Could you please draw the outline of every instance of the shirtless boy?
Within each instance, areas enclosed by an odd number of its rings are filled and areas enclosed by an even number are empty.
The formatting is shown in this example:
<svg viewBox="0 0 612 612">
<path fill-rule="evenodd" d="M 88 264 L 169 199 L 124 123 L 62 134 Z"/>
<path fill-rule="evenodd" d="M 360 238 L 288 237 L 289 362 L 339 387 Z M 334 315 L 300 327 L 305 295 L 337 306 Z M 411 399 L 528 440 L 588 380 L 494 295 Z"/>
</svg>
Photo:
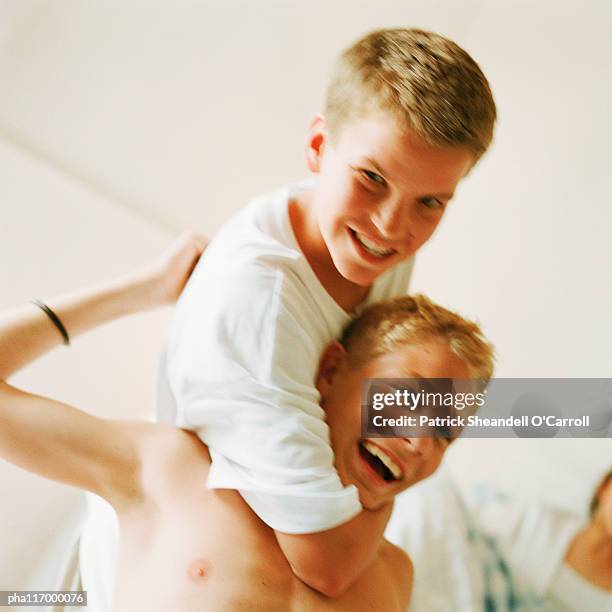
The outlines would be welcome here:
<svg viewBox="0 0 612 612">
<path fill-rule="evenodd" d="M 46 477 L 89 490 L 107 499 L 117 512 L 121 529 L 118 578 L 113 608 L 117 611 L 153 611 L 252 610 L 406 610 L 411 586 L 411 564 L 405 553 L 383 540 L 373 560 L 347 591 L 331 600 L 297 580 L 279 546 L 273 530 L 255 515 L 237 491 L 204 488 L 210 464 L 207 447 L 192 433 L 169 425 L 99 419 L 57 401 L 23 392 L 5 382 L 0 382 L 0 455 L 12 463 Z M 330 344 L 321 357 L 316 383 L 329 424 L 336 468 L 344 484 L 353 484 L 370 504 L 386 506 L 401 491 L 431 474 L 437 467 L 450 441 L 441 437 L 375 440 L 380 449 L 393 456 L 402 473 L 400 478 L 387 482 L 370 465 L 373 457 L 365 458 L 360 439 L 360 380 L 367 377 L 400 377 L 489 378 L 492 368 L 492 351 L 477 326 L 421 297 L 406 297 L 368 309 L 348 327 L 339 343 Z M 187 236 L 154 265 L 106 284 L 46 302 L 51 312 L 30 304 L 0 315 L 0 381 L 5 380 L 33 360 L 61 343 L 63 334 L 70 338 L 118 317 L 175 301 L 202 250 L 201 241 Z M 358 517 L 348 523 L 344 544 L 348 548 L 359 545 Z"/>
</svg>

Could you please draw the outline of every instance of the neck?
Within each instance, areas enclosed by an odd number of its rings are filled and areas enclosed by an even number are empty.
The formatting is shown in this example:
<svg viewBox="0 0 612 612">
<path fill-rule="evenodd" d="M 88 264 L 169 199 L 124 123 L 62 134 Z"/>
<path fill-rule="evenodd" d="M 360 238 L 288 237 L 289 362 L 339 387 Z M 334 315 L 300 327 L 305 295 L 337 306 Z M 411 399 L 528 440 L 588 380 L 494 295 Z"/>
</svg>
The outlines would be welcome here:
<svg viewBox="0 0 612 612">
<path fill-rule="evenodd" d="M 289 219 L 298 244 L 307 261 L 321 284 L 338 305 L 348 312 L 352 311 L 366 298 L 370 287 L 362 287 L 344 278 L 336 268 L 319 228 L 317 221 L 313 212 L 312 192 L 303 192 L 298 197 L 289 203 Z"/>
</svg>

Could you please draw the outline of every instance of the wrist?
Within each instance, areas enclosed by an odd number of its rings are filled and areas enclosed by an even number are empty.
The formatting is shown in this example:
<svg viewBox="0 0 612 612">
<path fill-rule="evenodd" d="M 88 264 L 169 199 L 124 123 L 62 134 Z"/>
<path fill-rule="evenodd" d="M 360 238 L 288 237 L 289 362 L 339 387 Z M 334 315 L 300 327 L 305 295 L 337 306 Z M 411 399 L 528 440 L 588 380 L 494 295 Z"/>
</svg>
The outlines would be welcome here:
<svg viewBox="0 0 612 612">
<path fill-rule="evenodd" d="M 119 285 L 125 298 L 124 302 L 127 312 L 134 314 L 152 309 L 168 304 L 170 301 L 168 298 L 163 281 L 155 270 L 146 268 L 144 269 L 139 269 L 119 279 Z"/>
</svg>

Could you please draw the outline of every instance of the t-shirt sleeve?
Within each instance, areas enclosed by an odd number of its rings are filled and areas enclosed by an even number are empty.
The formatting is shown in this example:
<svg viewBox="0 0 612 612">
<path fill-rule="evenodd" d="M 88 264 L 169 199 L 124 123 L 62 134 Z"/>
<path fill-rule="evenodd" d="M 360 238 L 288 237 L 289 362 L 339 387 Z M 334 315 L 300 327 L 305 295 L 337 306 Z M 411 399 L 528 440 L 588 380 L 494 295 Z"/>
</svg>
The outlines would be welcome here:
<svg viewBox="0 0 612 612">
<path fill-rule="evenodd" d="M 222 276 L 209 274 L 203 266 L 198 266 L 178 306 L 168 345 L 167 375 L 177 408 L 177 425 L 194 430 L 210 448 L 212 463 L 207 483 L 209 487 L 238 489 L 251 507 L 267 525 L 284 533 L 309 533 L 332 528 L 354 517 L 361 509 L 356 488 L 343 486 L 335 469 L 328 429 L 314 381 L 325 330 L 299 281 L 288 272 L 256 261 Z"/>
</svg>

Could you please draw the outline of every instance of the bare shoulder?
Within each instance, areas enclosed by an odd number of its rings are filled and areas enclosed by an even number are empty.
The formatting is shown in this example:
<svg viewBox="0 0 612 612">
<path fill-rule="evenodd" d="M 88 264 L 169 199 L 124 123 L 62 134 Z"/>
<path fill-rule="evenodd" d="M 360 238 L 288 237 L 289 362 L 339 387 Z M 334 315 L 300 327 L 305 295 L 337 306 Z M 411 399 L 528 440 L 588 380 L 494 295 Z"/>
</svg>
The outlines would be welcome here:
<svg viewBox="0 0 612 612">
<path fill-rule="evenodd" d="M 210 459 L 207 448 L 194 432 L 188 431 L 172 425 L 144 422 L 129 424 L 137 441 L 137 447 L 141 471 L 145 473 L 152 470 L 164 473 L 173 472 L 180 466 L 196 462 L 206 465 L 210 462 Z"/>
<path fill-rule="evenodd" d="M 179 485 L 181 473 L 191 473 L 195 466 L 199 470 L 207 469 L 210 462 L 207 448 L 194 433 L 179 428 L 175 426 L 157 423 L 130 421 L 114 421 L 113 425 L 123 439 L 129 439 L 134 452 L 132 468 L 116 475 L 124 481 L 117 484 L 115 488 L 123 493 L 116 506 L 117 511 L 129 509 L 167 494 L 167 489 L 173 485 Z"/>
<path fill-rule="evenodd" d="M 167 424 L 142 421 L 132 421 L 123 423 L 128 428 L 138 441 L 138 447 L 144 459 L 150 452 L 159 458 L 168 454 L 171 456 L 178 452 L 192 452 L 196 448 L 201 452 L 200 446 L 195 443 L 198 439 L 195 433 L 180 428 L 176 426 Z"/>
<path fill-rule="evenodd" d="M 398 599 L 401 609 L 407 609 L 411 597 L 414 574 L 414 569 L 413 564 L 408 554 L 401 548 L 384 539 L 380 552 L 380 556 L 387 569 L 388 574 L 397 586 Z"/>
</svg>

